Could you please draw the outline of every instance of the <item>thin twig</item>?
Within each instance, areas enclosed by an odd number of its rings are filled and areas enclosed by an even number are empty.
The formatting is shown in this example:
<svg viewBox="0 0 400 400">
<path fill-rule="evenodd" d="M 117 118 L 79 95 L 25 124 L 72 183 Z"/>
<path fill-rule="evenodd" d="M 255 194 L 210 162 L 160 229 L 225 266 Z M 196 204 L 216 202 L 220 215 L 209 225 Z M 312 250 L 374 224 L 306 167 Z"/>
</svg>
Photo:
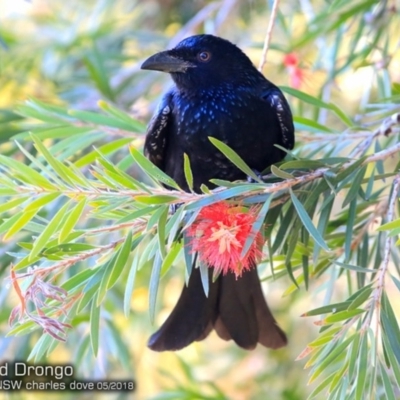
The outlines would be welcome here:
<svg viewBox="0 0 400 400">
<path fill-rule="evenodd" d="M 47 276 L 51 270 L 52 271 L 62 269 L 69 267 L 79 262 L 87 259 L 94 256 L 115 248 L 119 244 L 123 242 L 126 238 L 122 238 L 118 240 L 103 246 L 99 246 L 94 249 L 63 260 L 56 263 L 50 266 L 45 266 L 41 268 L 36 268 L 29 271 L 25 273 L 16 275 L 13 279 L 19 279 L 34 275 L 40 275 L 44 274 Z"/>
<path fill-rule="evenodd" d="M 147 220 L 140 218 L 138 218 L 132 221 L 113 225 L 97 228 L 91 229 L 86 231 L 87 234 L 94 234 L 104 232 L 111 232 L 121 230 L 127 228 L 131 228 L 135 227 L 137 230 L 142 229 L 144 230 L 146 223 L 147 225 Z"/>
<path fill-rule="evenodd" d="M 314 134 L 307 134 L 297 133 L 295 138 L 303 142 L 326 141 L 336 142 L 339 140 L 350 140 L 369 139 L 370 137 L 375 135 L 375 132 L 360 132 L 358 133 L 353 133 L 331 134 L 318 133 Z"/>
<path fill-rule="evenodd" d="M 371 297 L 371 299 L 366 308 L 372 311 L 372 307 L 375 307 L 375 317 L 376 321 L 375 332 L 375 337 L 379 331 L 381 299 L 385 285 L 385 279 L 387 271 L 389 267 L 393 237 L 388 234 L 385 241 L 384 255 L 380 266 L 377 272 L 376 285 Z M 392 192 L 389 201 L 387 212 L 387 222 L 390 222 L 394 220 L 395 208 L 399 193 L 400 187 L 400 174 L 393 179 Z M 370 325 L 373 312 L 370 312 L 368 318 L 363 322 L 362 330 L 368 329 Z"/>
<path fill-rule="evenodd" d="M 380 126 L 373 133 L 369 138 L 358 145 L 351 153 L 350 157 L 356 157 L 363 154 L 369 147 L 374 139 L 381 135 L 387 136 L 392 133 L 393 126 L 400 124 L 400 113 L 395 113 L 384 120 Z"/>
<path fill-rule="evenodd" d="M 294 178 L 271 184 L 261 189 L 252 191 L 247 194 L 242 195 L 243 198 L 265 193 L 274 193 L 287 190 L 297 185 L 301 185 L 322 178 L 328 171 L 332 171 L 330 167 L 324 167 L 303 175 Z M 90 190 L 79 188 L 69 188 L 66 190 L 60 190 L 61 193 L 71 198 L 78 196 L 83 196 L 95 198 L 100 196 L 105 197 L 124 197 L 149 196 L 149 192 L 136 190 L 114 190 L 98 188 L 94 190 Z M 183 192 L 185 191 L 170 190 L 162 188 L 152 188 L 152 195 L 161 195 L 176 196 L 176 200 L 170 201 L 170 204 L 179 203 L 187 203 L 207 197 L 209 195 Z M 373 162 L 386 159 L 400 151 L 400 143 L 398 143 L 386 149 L 366 157 L 362 165 L 366 165 Z M 49 192 L 54 192 L 54 190 L 47 190 L 47 188 L 27 186 L 19 186 L 15 189 L 20 193 L 33 195 L 42 194 Z M 338 172 L 342 171 L 352 166 L 357 160 L 352 160 L 342 165 Z M 221 187 L 214 190 L 213 192 L 216 193 L 226 190 L 226 188 Z"/>
<path fill-rule="evenodd" d="M 268 187 L 262 190 L 263 193 L 271 193 L 279 191 L 288 189 L 299 184 L 304 184 L 317 179 L 321 178 L 324 174 L 330 170 L 330 168 L 320 168 L 308 174 L 303 175 L 295 178 L 272 184 Z M 363 165 L 380 160 L 385 160 L 390 156 L 399 152 L 400 150 L 400 143 L 397 144 L 379 152 L 372 155 L 366 158 L 362 164 Z M 350 161 L 346 163 L 342 166 L 341 170 L 344 170 L 348 168 L 353 164 L 359 160 L 354 161 Z"/>
<path fill-rule="evenodd" d="M 264 42 L 264 44 L 261 58 L 258 69 L 261 73 L 263 69 L 266 62 L 267 56 L 268 51 L 273 29 L 275 22 L 278 9 L 279 1 L 280 0 L 274 0 L 273 6 L 272 7 L 271 14 L 267 31 Z"/>
<path fill-rule="evenodd" d="M 386 214 L 389 204 L 389 199 L 383 198 L 374 208 L 374 210 L 363 226 L 360 229 L 358 233 L 351 243 L 350 247 L 353 251 L 358 247 L 362 240 L 364 236 L 368 231 L 373 223 L 377 220 L 377 218 L 381 217 Z M 335 252 L 336 257 L 340 257 L 345 251 L 344 247 L 339 247 Z"/>
<path fill-rule="evenodd" d="M 388 234 L 385 243 L 384 255 L 383 260 L 378 271 L 377 281 L 376 294 L 374 294 L 375 304 L 378 312 L 382 295 L 386 273 L 389 266 L 391 249 L 393 238 L 392 236 Z M 396 202 L 397 202 L 400 186 L 400 174 L 395 177 L 393 184 L 393 188 L 392 193 L 390 199 L 389 206 L 387 214 L 387 222 L 390 222 L 394 220 Z"/>
</svg>

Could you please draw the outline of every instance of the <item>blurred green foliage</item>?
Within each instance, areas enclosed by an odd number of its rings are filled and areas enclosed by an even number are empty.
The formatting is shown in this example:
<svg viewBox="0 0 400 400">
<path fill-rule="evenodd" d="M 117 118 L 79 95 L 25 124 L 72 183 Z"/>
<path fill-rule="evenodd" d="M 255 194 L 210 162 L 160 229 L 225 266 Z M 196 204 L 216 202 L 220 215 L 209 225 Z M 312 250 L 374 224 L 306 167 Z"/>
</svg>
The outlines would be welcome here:
<svg viewBox="0 0 400 400">
<path fill-rule="evenodd" d="M 184 282 L 184 252 L 173 238 L 185 211 L 168 216 L 168 204 L 183 194 L 167 193 L 151 183 L 162 179 L 140 158 L 146 123 L 164 89 L 171 83 L 165 75 L 140 71 L 140 62 L 148 55 L 171 46 L 187 35 L 203 32 L 218 34 L 238 44 L 258 64 L 270 15 L 271 2 L 223 0 L 219 2 L 96 0 L 61 2 L 0 0 L 0 235 L 0 272 L 3 278 L 0 287 L 0 358 L 74 364 L 78 376 L 88 379 L 136 379 L 138 387 L 135 398 L 212 399 L 269 399 L 302 400 L 311 394 L 318 399 L 395 399 L 400 397 L 400 353 L 398 324 L 400 279 L 398 192 L 399 176 L 398 121 L 389 118 L 400 111 L 400 55 L 398 38 L 400 15 L 395 1 L 280 1 L 264 73 L 283 88 L 292 104 L 297 132 L 297 146 L 284 163 L 273 168 L 264 187 L 235 184 L 234 195 L 252 202 L 266 202 L 274 184 L 290 183 L 291 177 L 319 173 L 320 177 L 275 191 L 266 219 L 269 257 L 258 270 L 268 284 L 268 302 L 289 338 L 289 347 L 275 352 L 260 348 L 248 353 L 214 335 L 176 354 L 156 354 L 146 348 L 146 340 L 154 328 L 148 310 L 159 326 L 173 306 Z M 27 274 L 18 281 L 23 294 L 36 276 L 67 291 L 58 293 L 59 299 L 47 299 L 43 312 L 73 328 L 52 331 L 67 342 L 58 341 L 25 315 L 8 327 L 8 319 L 20 300 L 10 274 L 12 265 L 16 274 Z M 310 379 L 302 361 L 294 361 L 299 354 L 309 355 Z M 298 318 L 303 314 L 314 317 L 320 331 L 307 319 Z M 195 198 L 186 197 L 183 202 L 196 209 Z M 176 258 L 163 257 L 163 243 Z M 67 262 L 52 275 L 50 267 Z M 205 195 L 202 205 L 214 201 Z M 36 396 L 26 392 L 21 399 Z M 293 89 L 294 76 L 300 79 Z M 66 316 L 59 312 L 65 306 Z"/>
</svg>

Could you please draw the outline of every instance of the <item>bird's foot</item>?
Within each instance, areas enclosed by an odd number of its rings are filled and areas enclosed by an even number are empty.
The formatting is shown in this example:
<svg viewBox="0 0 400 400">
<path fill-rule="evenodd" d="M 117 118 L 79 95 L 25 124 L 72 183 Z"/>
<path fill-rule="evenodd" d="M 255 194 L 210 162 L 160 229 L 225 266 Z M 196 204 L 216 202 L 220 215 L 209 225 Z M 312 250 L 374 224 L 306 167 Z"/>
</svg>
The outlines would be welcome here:
<svg viewBox="0 0 400 400">
<path fill-rule="evenodd" d="M 182 203 L 174 203 L 169 206 L 169 213 L 172 215 L 174 215 L 178 209 L 180 207 L 184 204 Z"/>
<path fill-rule="evenodd" d="M 258 170 L 252 169 L 252 170 L 257 177 L 262 181 L 263 181 L 263 175 Z M 251 176 L 247 176 L 247 182 L 252 183 L 256 183 L 257 181 L 253 178 Z"/>
</svg>

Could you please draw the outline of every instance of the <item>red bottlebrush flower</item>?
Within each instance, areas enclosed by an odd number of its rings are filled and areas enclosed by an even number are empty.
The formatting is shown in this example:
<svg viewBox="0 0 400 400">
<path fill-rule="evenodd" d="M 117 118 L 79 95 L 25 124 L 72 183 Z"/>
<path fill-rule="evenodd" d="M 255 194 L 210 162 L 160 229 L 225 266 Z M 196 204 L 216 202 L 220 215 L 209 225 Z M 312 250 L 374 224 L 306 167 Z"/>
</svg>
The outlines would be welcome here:
<svg viewBox="0 0 400 400">
<path fill-rule="evenodd" d="M 289 53 L 285 55 L 283 62 L 288 71 L 290 79 L 290 85 L 294 88 L 298 89 L 302 86 L 301 85 L 304 80 L 304 71 L 299 66 L 299 60 L 297 54 L 293 53 Z"/>
<path fill-rule="evenodd" d="M 248 237 L 250 236 L 252 227 L 257 217 L 257 213 L 255 208 L 246 209 L 242 207 L 231 205 L 226 202 L 219 202 L 203 208 L 192 225 L 188 228 L 188 234 L 191 239 L 192 252 L 198 252 L 199 260 L 211 267 L 224 274 L 231 272 L 240 277 L 244 270 L 248 270 L 255 266 L 262 256 L 263 237 L 259 231 L 255 238 L 246 254 L 242 258 L 242 252 Z"/>
<path fill-rule="evenodd" d="M 298 56 L 294 53 L 289 53 L 285 55 L 284 60 L 283 62 L 286 67 L 293 66 L 297 66 L 299 63 Z"/>
</svg>

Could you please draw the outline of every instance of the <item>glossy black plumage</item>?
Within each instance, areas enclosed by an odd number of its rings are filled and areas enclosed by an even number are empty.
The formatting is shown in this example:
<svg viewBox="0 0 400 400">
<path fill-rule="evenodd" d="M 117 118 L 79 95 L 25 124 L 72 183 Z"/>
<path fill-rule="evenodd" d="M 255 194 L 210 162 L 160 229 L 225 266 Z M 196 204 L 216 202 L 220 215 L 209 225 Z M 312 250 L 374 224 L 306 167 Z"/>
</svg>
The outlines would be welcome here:
<svg viewBox="0 0 400 400">
<path fill-rule="evenodd" d="M 291 150 L 294 145 L 294 130 L 291 111 L 281 91 L 258 72 L 249 59 L 238 47 L 223 39 L 209 35 L 197 35 L 184 40 L 171 50 L 155 54 L 143 63 L 142 68 L 169 72 L 175 84 L 164 96 L 157 111 L 149 125 L 145 143 L 145 154 L 151 161 L 174 179 L 183 189 L 188 190 L 183 167 L 183 153 L 189 156 L 194 179 L 194 189 L 199 192 L 202 184 L 213 187 L 209 180 L 215 178 L 234 181 L 247 178 L 211 144 L 208 138 L 213 137 L 223 141 L 238 153 L 253 170 L 261 171 L 284 158 L 285 152 L 276 148 L 275 144 Z M 215 283 L 210 283 L 210 292 L 208 298 L 204 294 L 198 269 L 193 269 L 188 286 L 184 288 L 176 306 L 162 326 L 149 340 L 149 347 L 158 351 L 181 349 L 196 340 L 203 340 L 213 328 L 224 340 L 232 339 L 240 346 L 247 349 L 253 349 L 258 342 L 268 347 L 277 348 L 286 344 L 286 336 L 276 323 L 264 299 L 256 268 L 236 279 L 233 273 L 219 277 Z"/>
</svg>

